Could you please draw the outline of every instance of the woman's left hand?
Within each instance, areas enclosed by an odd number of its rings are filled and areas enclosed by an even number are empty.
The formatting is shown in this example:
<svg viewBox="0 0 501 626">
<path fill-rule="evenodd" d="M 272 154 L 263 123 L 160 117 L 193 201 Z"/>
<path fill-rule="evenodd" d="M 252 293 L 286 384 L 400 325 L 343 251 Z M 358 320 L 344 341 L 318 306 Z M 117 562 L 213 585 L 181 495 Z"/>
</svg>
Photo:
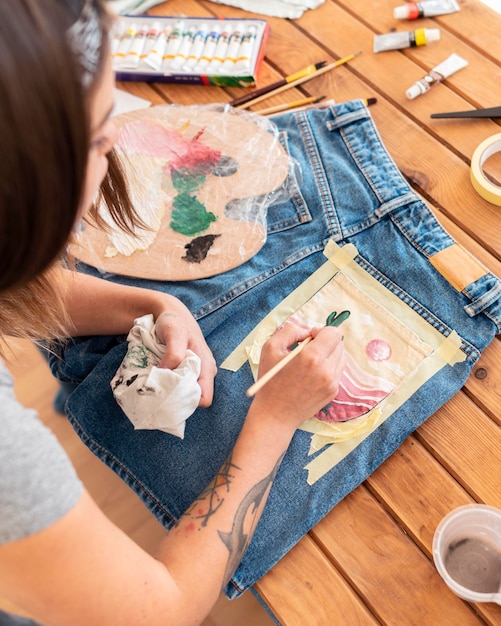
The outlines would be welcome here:
<svg viewBox="0 0 501 626">
<path fill-rule="evenodd" d="M 163 310 L 155 319 L 156 323 L 156 332 L 158 340 L 166 346 L 166 351 L 159 366 L 174 370 L 186 356 L 186 351 L 190 349 L 201 358 L 201 371 L 198 381 L 202 392 L 199 406 L 208 407 L 212 403 L 214 387 L 214 380 L 217 370 L 216 363 L 211 351 L 206 342 L 198 324 L 189 311 L 182 302 L 172 297 Z"/>
</svg>

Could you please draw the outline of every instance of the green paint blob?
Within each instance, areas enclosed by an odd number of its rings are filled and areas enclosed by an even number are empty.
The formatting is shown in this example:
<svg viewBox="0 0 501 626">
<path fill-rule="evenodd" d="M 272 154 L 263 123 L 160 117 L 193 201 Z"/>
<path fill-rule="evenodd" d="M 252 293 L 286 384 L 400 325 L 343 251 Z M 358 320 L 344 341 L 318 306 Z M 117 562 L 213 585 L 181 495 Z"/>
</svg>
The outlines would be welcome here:
<svg viewBox="0 0 501 626">
<path fill-rule="evenodd" d="M 208 229 L 211 223 L 217 219 L 216 215 L 206 210 L 205 205 L 198 201 L 196 197 L 192 196 L 187 193 L 180 193 L 173 199 L 173 208 L 170 225 L 173 230 L 184 235 L 191 236 L 199 234 Z"/>
<path fill-rule="evenodd" d="M 184 170 L 172 170 L 171 175 L 172 183 L 175 189 L 180 193 L 190 193 L 198 190 L 206 181 L 206 176 L 204 173 L 196 174 L 192 172 L 187 174 Z"/>
</svg>

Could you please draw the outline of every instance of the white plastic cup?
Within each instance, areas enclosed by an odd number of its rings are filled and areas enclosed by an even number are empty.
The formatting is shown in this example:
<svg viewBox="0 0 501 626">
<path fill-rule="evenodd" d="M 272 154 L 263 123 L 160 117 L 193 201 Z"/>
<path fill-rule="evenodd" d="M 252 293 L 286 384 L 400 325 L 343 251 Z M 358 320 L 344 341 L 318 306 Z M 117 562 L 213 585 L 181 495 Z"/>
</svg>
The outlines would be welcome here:
<svg viewBox="0 0 501 626">
<path fill-rule="evenodd" d="M 450 589 L 459 597 L 470 602 L 494 602 L 501 605 L 501 510 L 487 505 L 473 504 L 459 507 L 444 517 L 436 529 L 433 541 L 433 557 L 437 570 Z"/>
</svg>

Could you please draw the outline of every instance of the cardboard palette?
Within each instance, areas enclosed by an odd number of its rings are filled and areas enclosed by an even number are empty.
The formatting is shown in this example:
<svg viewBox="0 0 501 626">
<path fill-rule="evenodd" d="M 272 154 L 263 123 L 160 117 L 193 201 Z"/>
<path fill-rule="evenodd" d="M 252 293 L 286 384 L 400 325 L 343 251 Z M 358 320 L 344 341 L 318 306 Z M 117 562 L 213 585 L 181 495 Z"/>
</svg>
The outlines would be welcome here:
<svg viewBox="0 0 501 626">
<path fill-rule="evenodd" d="M 266 211 L 272 196 L 286 181 L 289 170 L 289 159 L 274 133 L 256 116 L 221 107 L 219 111 L 212 107 L 163 105 L 118 116 L 115 120 L 119 128 L 118 148 L 121 154 L 134 206 L 149 228 L 133 238 L 124 236 L 113 223 L 105 207 L 100 206 L 100 214 L 111 227 L 111 232 L 106 232 L 87 222 L 70 250 L 76 258 L 103 271 L 137 277 L 161 280 L 191 280 L 215 275 L 242 264 L 259 251 L 266 239 Z"/>
</svg>

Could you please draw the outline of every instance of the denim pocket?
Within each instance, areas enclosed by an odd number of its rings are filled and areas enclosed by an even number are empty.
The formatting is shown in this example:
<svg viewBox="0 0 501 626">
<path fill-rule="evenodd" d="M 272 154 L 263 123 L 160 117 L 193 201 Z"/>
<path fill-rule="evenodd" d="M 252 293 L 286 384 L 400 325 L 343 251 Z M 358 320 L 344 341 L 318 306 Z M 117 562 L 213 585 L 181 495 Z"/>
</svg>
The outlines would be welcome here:
<svg viewBox="0 0 501 626">
<path fill-rule="evenodd" d="M 300 190 L 301 180 L 301 173 L 299 163 L 295 171 L 291 171 L 287 181 L 283 184 L 287 185 L 286 193 L 288 198 L 288 201 L 273 204 L 268 208 L 267 223 L 267 229 L 268 235 L 295 227 L 303 223 L 311 222 L 312 218 L 303 195 Z M 279 140 L 285 152 L 292 159 L 289 148 L 288 141 L 288 137 L 286 132 L 282 131 L 279 134 Z"/>
</svg>

